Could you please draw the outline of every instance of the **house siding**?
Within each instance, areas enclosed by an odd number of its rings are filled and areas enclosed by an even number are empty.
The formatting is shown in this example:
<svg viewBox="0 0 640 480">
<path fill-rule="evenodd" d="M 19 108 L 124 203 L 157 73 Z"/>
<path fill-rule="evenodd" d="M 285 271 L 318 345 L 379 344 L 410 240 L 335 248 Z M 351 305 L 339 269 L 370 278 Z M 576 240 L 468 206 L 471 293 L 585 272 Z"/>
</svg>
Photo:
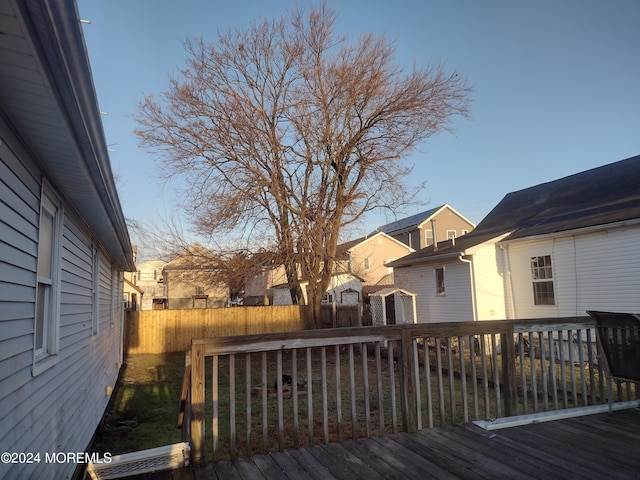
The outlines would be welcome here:
<svg viewBox="0 0 640 480">
<path fill-rule="evenodd" d="M 387 236 L 383 235 L 377 235 L 371 237 L 352 248 L 350 255 L 350 259 L 349 272 L 363 279 L 365 285 L 374 285 L 389 273 L 389 268 L 384 265 L 390 258 L 397 259 L 409 254 L 412 250 L 403 243 L 399 243 L 392 240 Z M 370 269 L 364 269 L 364 259 L 369 258 Z"/>
<path fill-rule="evenodd" d="M 435 263 L 396 268 L 394 273 L 395 277 L 395 286 L 416 294 L 417 323 L 454 322 L 471 321 L 473 317 L 472 303 L 469 295 L 470 289 L 470 273 L 468 264 L 457 261 L 455 262 Z M 445 267 L 445 295 L 436 294 L 435 268 Z"/>
<path fill-rule="evenodd" d="M 503 257 L 500 249 L 492 243 L 479 249 L 472 257 L 473 265 L 476 306 L 476 320 L 494 320 L 507 318 L 505 299 L 505 293 L 504 274 L 505 270 Z"/>
<path fill-rule="evenodd" d="M 60 317 L 58 363 L 34 376 L 32 376 L 38 231 L 42 174 L 0 121 L 0 291 L 0 451 L 41 453 L 85 451 L 109 400 L 105 387 L 115 386 L 120 364 L 121 323 L 117 320 L 121 312 L 119 299 L 121 294 L 120 277 L 112 268 L 107 254 L 101 254 L 100 297 L 100 326 L 98 335 L 92 335 L 92 234 L 70 205 L 65 204 L 60 255 Z M 5 465 L 0 466 L 0 478 L 43 478 L 43 464 Z M 69 478 L 77 467 L 74 463 L 46 464 L 46 478 Z M 112 285 L 112 272 L 118 280 Z"/>
<path fill-rule="evenodd" d="M 638 226 L 611 228 L 596 232 L 528 242 L 508 244 L 514 291 L 514 302 L 516 318 L 525 318 L 584 315 L 587 310 L 621 311 L 626 312 L 640 312 L 640 244 L 638 240 Z M 530 267 L 530 257 L 539 255 L 551 255 L 552 260 L 555 295 L 555 306 L 534 306 Z"/>
</svg>

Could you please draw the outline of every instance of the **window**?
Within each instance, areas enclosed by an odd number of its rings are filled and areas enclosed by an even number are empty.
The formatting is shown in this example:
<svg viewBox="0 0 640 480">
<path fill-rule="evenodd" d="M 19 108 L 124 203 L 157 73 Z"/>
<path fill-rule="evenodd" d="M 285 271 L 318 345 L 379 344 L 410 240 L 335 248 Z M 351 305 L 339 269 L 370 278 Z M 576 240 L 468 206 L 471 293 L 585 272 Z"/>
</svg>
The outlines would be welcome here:
<svg viewBox="0 0 640 480">
<path fill-rule="evenodd" d="M 536 305 L 555 305 L 555 301 L 551 258 L 550 254 L 545 256 L 537 256 L 531 258 L 531 266 L 533 287 L 534 303 Z"/>
<path fill-rule="evenodd" d="M 58 352 L 59 334 L 59 256 L 62 232 L 62 206 L 59 200 L 48 186 L 44 183 L 42 191 L 39 225 L 38 242 L 37 276 L 34 339 L 34 359 L 36 363 Z M 34 367 L 34 375 L 37 373 Z"/>
<path fill-rule="evenodd" d="M 456 230 L 447 230 L 446 232 L 447 238 L 448 240 L 456 238 Z"/>
<path fill-rule="evenodd" d="M 371 268 L 370 261 L 370 257 L 364 257 L 363 262 L 363 266 L 364 270 L 368 270 Z"/>
<path fill-rule="evenodd" d="M 195 289 L 195 295 L 198 296 L 204 296 L 205 294 L 205 290 L 204 286 L 196 286 Z"/>
<path fill-rule="evenodd" d="M 431 230 L 425 230 L 425 246 L 428 246 L 433 244 L 434 243 L 433 238 L 433 231 Z"/>
<path fill-rule="evenodd" d="M 439 295 L 444 295 L 445 293 L 445 284 L 444 267 L 437 267 L 439 268 L 435 268 L 436 292 Z"/>
</svg>

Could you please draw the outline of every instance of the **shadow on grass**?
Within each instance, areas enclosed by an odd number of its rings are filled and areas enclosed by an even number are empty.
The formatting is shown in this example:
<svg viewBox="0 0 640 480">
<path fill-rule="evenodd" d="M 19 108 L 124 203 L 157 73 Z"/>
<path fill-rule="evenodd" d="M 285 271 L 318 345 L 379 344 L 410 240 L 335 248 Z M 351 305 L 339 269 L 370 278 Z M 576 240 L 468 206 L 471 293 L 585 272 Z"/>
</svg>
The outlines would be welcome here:
<svg viewBox="0 0 640 480">
<path fill-rule="evenodd" d="M 109 452 L 114 455 L 156 447 L 180 442 L 182 438 L 181 430 L 177 428 L 177 409 L 181 392 L 184 361 L 184 354 L 142 354 L 129 356 L 122 368 L 121 374 L 92 449 L 101 453 Z"/>
</svg>

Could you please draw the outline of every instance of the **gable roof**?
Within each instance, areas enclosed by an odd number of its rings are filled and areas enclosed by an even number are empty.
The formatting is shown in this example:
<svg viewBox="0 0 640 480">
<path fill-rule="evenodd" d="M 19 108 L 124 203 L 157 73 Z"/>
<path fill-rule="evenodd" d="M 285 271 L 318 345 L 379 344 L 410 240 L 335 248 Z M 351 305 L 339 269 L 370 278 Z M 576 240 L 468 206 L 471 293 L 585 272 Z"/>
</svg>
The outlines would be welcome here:
<svg viewBox="0 0 640 480">
<path fill-rule="evenodd" d="M 169 262 L 165 264 L 163 270 L 211 270 L 217 268 L 219 260 L 212 252 L 197 242 L 184 249 L 184 252 L 178 255 Z"/>
<path fill-rule="evenodd" d="M 75 1 L 71 0 L 22 0 L 3 2 L 0 29 L 0 106 L 2 113 L 40 167 L 62 192 L 65 200 L 79 213 L 120 268 L 127 271 L 135 270 L 132 249 L 124 216 L 120 204 L 111 168 L 93 81 Z"/>
<path fill-rule="evenodd" d="M 361 237 L 357 239 L 347 242 L 338 245 L 336 249 L 336 259 L 341 260 L 348 260 L 349 256 L 349 252 L 355 247 L 361 244 L 363 244 L 373 239 L 378 236 L 381 236 L 398 245 L 404 248 L 409 252 L 416 251 L 414 249 L 383 232 L 376 232 L 368 236 Z"/>
<path fill-rule="evenodd" d="M 428 220 L 446 205 L 442 205 L 435 208 L 430 209 L 402 219 L 386 224 L 376 228 L 372 235 L 378 232 L 382 232 L 389 234 L 409 229 L 414 228 Z"/>
<path fill-rule="evenodd" d="M 503 236 L 502 241 L 512 240 L 557 233 L 640 218 L 640 155 L 617 162 L 585 171 L 563 178 L 507 194 L 502 200 L 477 226 L 473 231 L 452 241 L 440 242 L 436 250 L 433 245 L 392 263 L 391 266 L 402 266 L 427 257 L 460 254 L 470 248 L 496 237 Z"/>
</svg>

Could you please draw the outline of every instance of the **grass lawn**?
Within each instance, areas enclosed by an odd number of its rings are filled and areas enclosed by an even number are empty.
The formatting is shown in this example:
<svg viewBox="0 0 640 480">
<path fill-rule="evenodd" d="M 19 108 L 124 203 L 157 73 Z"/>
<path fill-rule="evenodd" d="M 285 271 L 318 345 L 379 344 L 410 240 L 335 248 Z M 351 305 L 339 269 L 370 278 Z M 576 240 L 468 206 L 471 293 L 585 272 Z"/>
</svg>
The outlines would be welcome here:
<svg viewBox="0 0 640 480">
<path fill-rule="evenodd" d="M 129 356 L 124 366 L 100 431 L 93 446 L 95 452 L 109 452 L 113 455 L 162 446 L 182 441 L 181 430 L 177 428 L 177 410 L 181 392 L 184 361 L 184 354 L 142 354 Z"/>
</svg>

